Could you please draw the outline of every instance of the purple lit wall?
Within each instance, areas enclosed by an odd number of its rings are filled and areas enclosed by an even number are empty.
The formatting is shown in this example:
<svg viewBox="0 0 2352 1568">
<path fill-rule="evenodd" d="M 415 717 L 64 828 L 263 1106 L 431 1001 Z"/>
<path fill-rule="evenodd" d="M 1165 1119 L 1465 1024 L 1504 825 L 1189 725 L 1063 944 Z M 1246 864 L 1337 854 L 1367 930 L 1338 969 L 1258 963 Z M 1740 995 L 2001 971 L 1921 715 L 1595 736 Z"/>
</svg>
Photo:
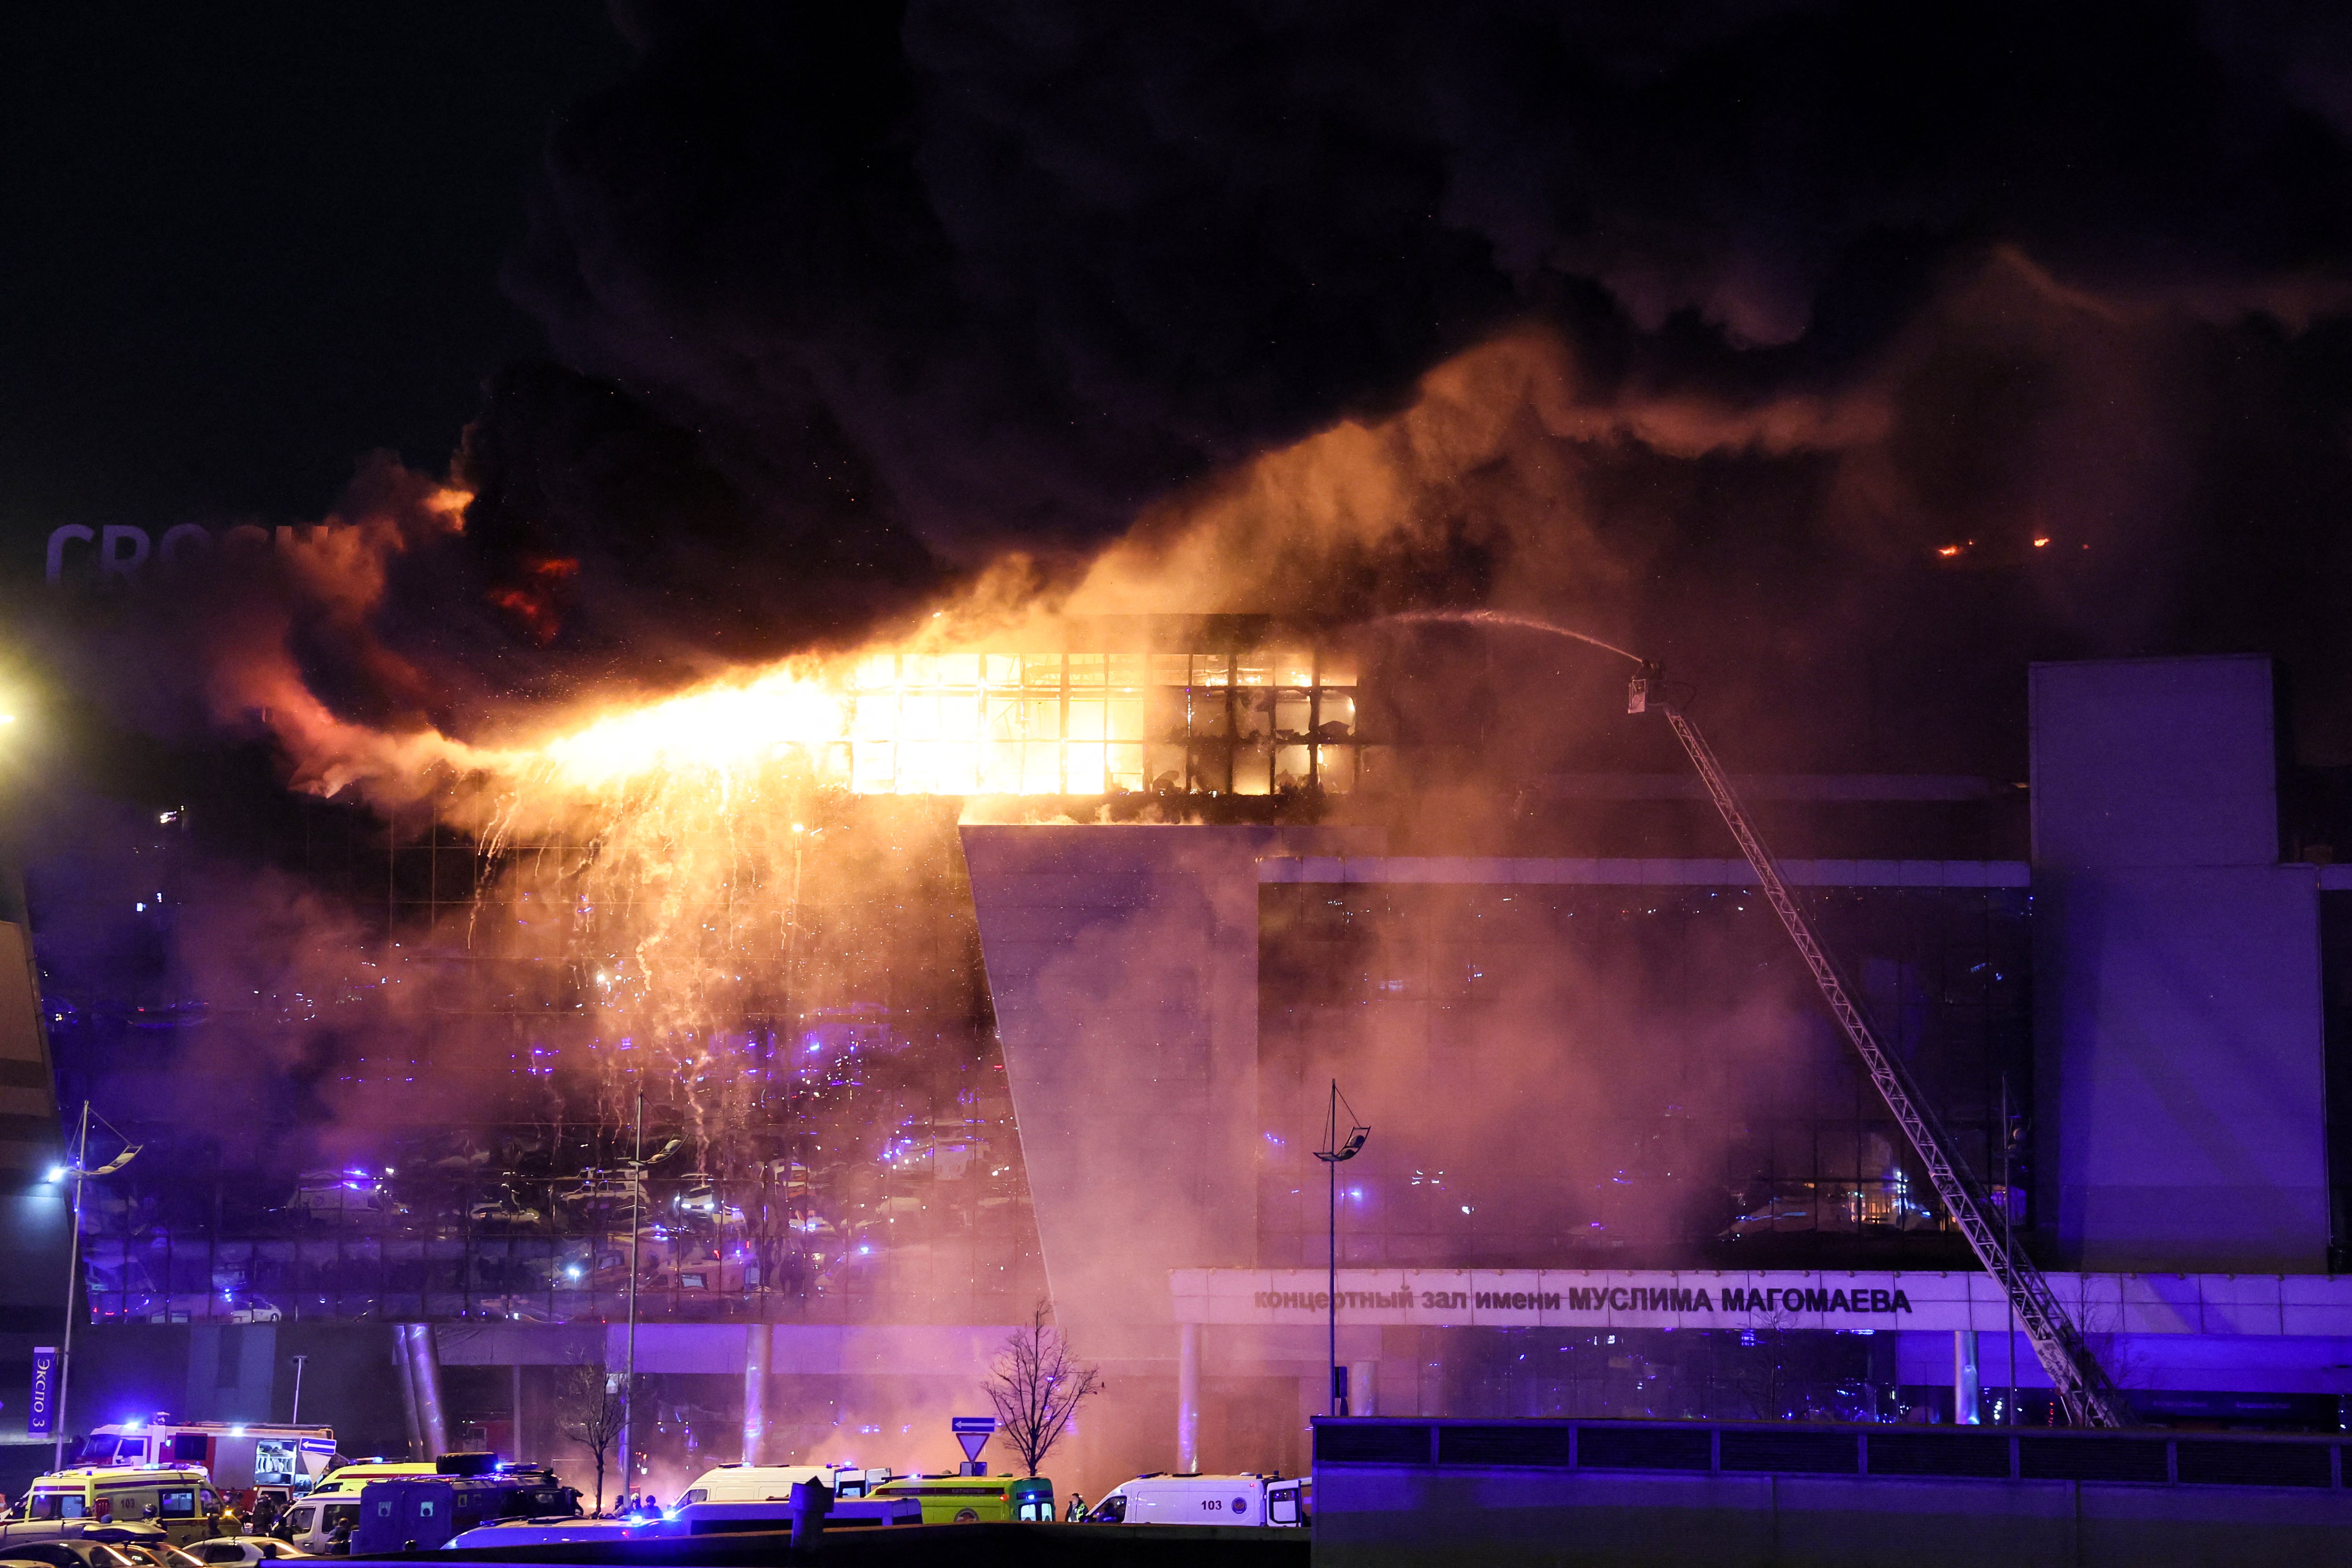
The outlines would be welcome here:
<svg viewBox="0 0 2352 1568">
<path fill-rule="evenodd" d="M 2315 1271 L 2324 1268 L 2328 1237 L 2316 870 L 2279 864 L 2271 664 L 2256 657 L 2037 665 L 2032 673 L 2037 1077 L 2043 1204 L 2068 1264 L 2094 1269 Z"/>
</svg>

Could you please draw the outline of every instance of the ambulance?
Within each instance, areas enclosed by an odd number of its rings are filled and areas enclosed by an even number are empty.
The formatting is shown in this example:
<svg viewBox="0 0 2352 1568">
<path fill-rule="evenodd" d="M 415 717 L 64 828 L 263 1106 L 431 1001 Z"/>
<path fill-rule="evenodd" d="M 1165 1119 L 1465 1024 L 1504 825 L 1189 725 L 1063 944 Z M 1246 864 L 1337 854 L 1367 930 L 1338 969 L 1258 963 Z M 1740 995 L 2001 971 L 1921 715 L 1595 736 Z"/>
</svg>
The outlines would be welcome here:
<svg viewBox="0 0 2352 1568">
<path fill-rule="evenodd" d="M 815 1480 L 824 1481 L 838 1500 L 860 1500 L 892 1475 L 888 1469 L 862 1469 L 844 1465 L 752 1466 L 737 1463 L 719 1466 L 704 1473 L 676 1500 L 678 1507 L 707 1503 L 789 1502 L 792 1485 Z"/>
<path fill-rule="evenodd" d="M 152 1468 L 84 1467 L 37 1476 L 10 1526 L 78 1520 L 158 1527 L 168 1536 L 171 1545 L 179 1546 L 216 1537 L 223 1502 L 200 1467 L 174 1465 Z"/>
<path fill-rule="evenodd" d="M 369 1460 L 342 1466 L 328 1474 L 291 1508 L 287 1515 L 289 1541 L 299 1549 L 311 1553 L 324 1552 L 331 1536 L 341 1524 L 358 1528 L 361 1496 L 366 1485 L 373 1480 L 436 1475 L 438 1467 L 429 1462 L 390 1462 Z"/>
<path fill-rule="evenodd" d="M 1088 1523 L 1176 1523 L 1287 1528 L 1307 1526 L 1311 1521 L 1311 1479 L 1252 1474 L 1202 1475 L 1154 1473 L 1128 1481 L 1106 1495 L 1086 1517 Z"/>
<path fill-rule="evenodd" d="M 1052 1481 L 1044 1478 L 983 1477 L 945 1473 L 900 1477 L 883 1482 L 869 1494 L 877 1500 L 916 1499 L 921 1505 L 923 1523 L 1001 1522 L 1004 1521 L 1053 1522 L 1055 1515 Z"/>
</svg>

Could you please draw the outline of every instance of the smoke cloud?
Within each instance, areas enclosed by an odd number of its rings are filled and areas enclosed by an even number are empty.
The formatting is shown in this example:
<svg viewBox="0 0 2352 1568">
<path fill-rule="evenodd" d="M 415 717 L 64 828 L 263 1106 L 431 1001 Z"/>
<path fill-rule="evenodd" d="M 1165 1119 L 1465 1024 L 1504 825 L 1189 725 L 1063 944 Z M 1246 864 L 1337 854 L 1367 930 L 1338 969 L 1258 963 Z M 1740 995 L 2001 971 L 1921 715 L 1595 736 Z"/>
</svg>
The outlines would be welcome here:
<svg viewBox="0 0 2352 1568">
<path fill-rule="evenodd" d="M 341 717 L 432 724 L 473 740 L 510 715 L 686 687 L 743 664 L 896 634 L 936 606 L 1297 610 L 1336 620 L 1412 605 L 1490 603 L 1601 619 L 1712 681 L 1795 678 L 1817 722 L 1811 765 L 1964 765 L 1995 773 L 2026 657 L 2271 646 L 2299 668 L 2306 733 L 2328 756 L 2352 750 L 2323 617 L 2276 614 L 2342 568 L 2323 499 L 2339 488 L 2347 176 L 2346 24 L 2324 8 L 2076 8 L 2063 18 L 1952 5 L 1887 19 L 1854 5 L 1716 5 L 1605 19 L 1524 5 L 1119 13 L 1032 3 L 979 16 L 921 3 L 846 16 L 811 7 L 629 4 L 614 11 L 636 66 L 556 127 L 509 289 L 546 324 L 552 358 L 500 375 L 446 482 L 469 495 L 463 531 L 402 548 L 365 617 L 382 668 L 310 637 L 304 683 Z M 1889 691 L 1948 712 L 1954 743 L 1866 714 L 1804 672 L 1868 657 Z"/>
</svg>

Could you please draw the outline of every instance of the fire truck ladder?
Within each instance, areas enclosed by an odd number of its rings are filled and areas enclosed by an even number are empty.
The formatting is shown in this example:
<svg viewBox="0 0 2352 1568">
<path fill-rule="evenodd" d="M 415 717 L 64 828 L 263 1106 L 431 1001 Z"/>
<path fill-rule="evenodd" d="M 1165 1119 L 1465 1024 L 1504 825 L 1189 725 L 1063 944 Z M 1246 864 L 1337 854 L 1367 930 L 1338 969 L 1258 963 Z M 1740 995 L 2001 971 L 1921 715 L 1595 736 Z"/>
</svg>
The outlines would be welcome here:
<svg viewBox="0 0 2352 1568">
<path fill-rule="evenodd" d="M 1935 1192 L 1964 1235 L 1982 1267 L 2003 1289 L 2043 1368 L 2076 1425 L 2113 1428 L 2132 1425 L 2126 1403 L 2039 1269 L 2029 1259 L 2002 1246 L 2000 1234 L 1988 1218 L 1989 1202 L 1971 1173 L 1948 1155 L 1947 1137 L 1902 1067 L 1882 1046 L 1789 891 L 1774 858 L 1754 829 L 1711 749 L 1678 703 L 1663 699 L 1657 666 L 1648 664 L 1633 683 L 1628 710 L 1640 713 L 1654 703 L 1664 713 L 1841 1026 L 1861 1058 L 1883 1100 L 1925 1165 Z"/>
</svg>

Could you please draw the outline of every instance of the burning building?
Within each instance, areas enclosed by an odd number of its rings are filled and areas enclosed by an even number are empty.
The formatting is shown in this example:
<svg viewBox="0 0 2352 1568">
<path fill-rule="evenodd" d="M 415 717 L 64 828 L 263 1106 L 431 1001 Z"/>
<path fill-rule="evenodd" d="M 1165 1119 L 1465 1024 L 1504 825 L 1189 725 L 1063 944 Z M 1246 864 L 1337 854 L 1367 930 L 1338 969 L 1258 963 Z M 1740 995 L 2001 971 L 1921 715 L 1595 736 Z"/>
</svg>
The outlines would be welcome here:
<svg viewBox="0 0 2352 1568">
<path fill-rule="evenodd" d="M 2336 600 L 2344 461 L 2337 212 L 2348 169 L 2325 32 L 2157 17 L 2120 70 L 2111 26 L 2043 26 L 2020 49 L 1972 7 L 1871 31 L 1815 13 L 1285 17 L 1155 17 L 647 5 L 619 8 L 633 63 L 552 128 L 505 284 L 546 341 L 492 375 L 446 474 L 372 457 L 331 518 L 292 525 L 282 417 L 251 419 L 268 486 L 82 509 L 27 490 L 75 700 L 95 712 L 81 781 L 37 802 L 28 887 L 58 1099 L 138 1157 L 85 1188 L 71 1418 L 291 1415 L 294 1395 L 367 1451 L 478 1441 L 562 1459 L 566 1392 L 634 1359 L 644 1384 L 631 1485 L 743 1454 L 940 1465 L 991 1346 L 1043 1300 L 1110 1382 L 1067 1450 L 1084 1486 L 1171 1464 L 1298 1467 L 1336 1328 L 1356 1410 L 2047 1417 L 2050 1400 L 1670 740 L 1622 706 L 1622 670 L 1508 611 L 1587 626 L 1707 681 L 1706 722 L 1833 952 L 1954 1142 L 2149 1415 L 2223 1423 L 2336 1421 L 2344 1177 L 2337 809 L 2291 779 L 2261 660 L 2058 666 L 2028 661 L 2139 650 L 2273 649 L 2300 673 L 2312 759 L 2352 756 Z M 68 468 L 214 469 L 194 407 L 265 406 L 248 321 L 182 373 L 94 351 L 194 339 L 119 328 L 121 300 L 204 300 L 50 247 L 102 307 L 25 364 L 38 411 L 88 374 Z M 21 1114 L 48 1121 L 29 989 L 0 1038 Z M 1335 1080 L 1372 1130 L 1341 1182 L 1313 1155 Z M 15 1251 L 51 1257 L 63 1221 L 30 1163 Z M 270 398 L 399 380 L 348 348 Z M 184 261 L 142 231 L 86 255 Z M 417 231 L 465 232 L 436 198 Z"/>
<path fill-rule="evenodd" d="M 782 756 L 758 715 L 688 742 L 656 713 L 635 744 L 661 765 L 615 816 L 521 805 L 373 812 L 315 803 L 240 828 L 336 910 L 359 967 L 282 965 L 264 973 L 78 948 L 67 897 L 43 933 L 60 1082 L 148 1151 L 94 1189 L 83 1232 L 90 1338 L 81 1399 L 230 1418 L 290 1415 L 292 1353 L 348 1368 L 303 1394 L 371 1449 L 483 1442 L 560 1456 L 565 1367 L 623 1365 L 634 1299 L 643 1484 L 750 1454 L 936 1466 L 998 1340 L 1040 1300 L 1111 1384 L 1058 1465 L 1090 1487 L 1145 1468 L 1301 1467 L 1306 1416 L 1326 1408 L 1326 1248 L 1336 1250 L 1339 1351 L 1356 1412 L 2052 1419 L 2051 1391 L 1837 1032 L 1696 784 L 1628 717 L 1607 771 L 1565 772 L 1533 731 L 1414 695 L 1475 642 L 1478 669 L 1543 683 L 1477 626 L 1389 638 L 1220 617 L 1072 625 L 1057 647 L 862 654 L 820 682 L 822 724 Z M 2337 1418 L 2329 1125 L 2333 868 L 2284 863 L 2267 665 L 2230 658 L 2036 669 L 2030 778 L 1793 773 L 1741 779 L 1831 947 L 1958 1146 L 2150 1418 L 2332 1426 Z M 163 923 L 204 909 L 203 862 L 183 816 L 153 825 L 141 874 Z M 1314 1153 L 1334 1079 L 1374 1132 L 1328 1192 Z M 226 1119 L 190 1123 L 175 1100 L 196 1069 L 242 1087 Z M 688 791 L 688 742 L 739 759 Z M 149 926 L 153 954 L 199 940 Z M 1593 697 L 1580 675 L 1542 700 Z"/>
</svg>

